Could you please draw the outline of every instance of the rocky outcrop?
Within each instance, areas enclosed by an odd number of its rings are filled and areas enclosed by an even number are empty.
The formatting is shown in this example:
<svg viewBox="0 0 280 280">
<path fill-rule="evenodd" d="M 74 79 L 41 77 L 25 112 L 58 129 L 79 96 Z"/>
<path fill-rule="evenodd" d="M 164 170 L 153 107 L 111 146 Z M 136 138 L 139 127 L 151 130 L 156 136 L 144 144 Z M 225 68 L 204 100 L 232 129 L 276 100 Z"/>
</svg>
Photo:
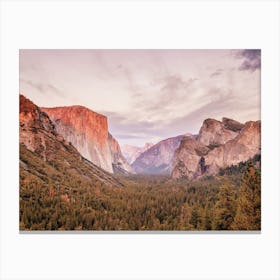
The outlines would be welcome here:
<svg viewBox="0 0 280 280">
<path fill-rule="evenodd" d="M 224 127 L 229 130 L 236 132 L 240 132 L 244 126 L 245 125 L 241 123 L 231 119 L 227 118 L 223 117 L 225 118 L 222 118 L 222 122 Z"/>
<path fill-rule="evenodd" d="M 129 171 L 130 167 L 122 156 L 116 140 L 109 134 L 108 129 L 107 117 L 82 106 L 67 106 L 69 107 L 40 108 L 46 113 L 47 113 L 55 125 L 57 132 L 63 136 L 68 141 L 81 153 L 81 155 L 103 169 L 113 174 L 113 164 L 116 164 L 127 171 Z"/>
<path fill-rule="evenodd" d="M 225 118 L 224 117 L 222 122 L 221 122 L 214 119 L 207 119 L 204 121 L 202 126 L 199 132 L 198 141 L 203 144 L 207 146 L 209 145 L 211 146 L 215 146 L 219 145 L 224 144 L 228 141 L 234 138 L 238 135 L 238 131 L 241 131 L 236 129 L 238 127 L 242 128 L 242 124 L 238 125 L 239 123 L 235 121 Z M 234 123 L 236 123 L 236 126 L 234 126 Z"/>
<path fill-rule="evenodd" d="M 140 155 L 134 162 L 132 166 L 136 173 L 141 174 L 155 174 L 170 175 L 171 171 L 172 164 L 174 152 L 175 152 L 184 136 L 181 135 L 179 136 L 163 140 L 153 146 Z"/>
<path fill-rule="evenodd" d="M 261 143 L 261 125 L 260 121 L 250 121 L 243 124 L 227 118 L 223 118 L 222 122 L 212 119 L 208 119 L 204 121 L 198 136 L 196 138 L 192 137 L 185 137 L 181 142 L 179 148 L 175 151 L 172 172 L 172 178 L 180 178 L 185 177 L 191 179 L 200 177 L 206 174 L 211 175 L 217 174 L 220 168 L 224 168 L 231 165 L 235 165 L 241 162 L 249 159 L 260 153 Z"/>
<path fill-rule="evenodd" d="M 240 132 L 234 139 L 230 140 L 223 145 L 214 149 L 208 153 L 207 157 L 205 157 L 205 164 L 207 167 L 208 173 L 212 174 L 216 174 L 220 169 L 231 165 L 235 165 L 240 162 L 245 161 L 260 153 L 261 145 L 261 125 L 260 121 L 250 121 L 246 122 L 243 128 Z"/>
<path fill-rule="evenodd" d="M 61 138 L 57 133 L 53 124 L 47 114 L 43 112 L 32 102 L 28 99 L 21 95 L 20 94 L 19 127 L 19 137 L 20 143 L 25 145 L 28 150 L 35 152 L 39 154 L 46 160 L 48 156 L 48 146 L 50 146 L 54 140 L 57 140 L 64 143 L 64 139 Z"/>
<path fill-rule="evenodd" d="M 154 145 L 153 143 L 146 143 L 143 147 L 139 147 L 130 145 L 123 145 L 121 149 L 124 156 L 128 162 L 130 164 L 131 164 L 143 153 Z"/>
<path fill-rule="evenodd" d="M 187 135 L 181 142 L 179 148 L 175 151 L 174 155 L 172 175 L 173 178 L 192 178 L 196 177 L 204 172 L 203 166 L 201 166 L 203 162 L 200 164 L 202 158 L 209 152 L 209 148 L 202 144 L 194 138 Z"/>
<path fill-rule="evenodd" d="M 22 95 L 20 95 L 19 130 L 20 152 L 20 173 L 28 172 L 23 176 L 32 181 L 35 177 L 36 183 L 45 181 L 56 183 L 67 184 L 67 180 L 73 180 L 86 182 L 89 184 L 107 185 L 114 186 L 123 186 L 112 175 L 90 162 L 80 155 L 76 148 L 67 141 L 57 132 L 55 127 L 48 115 L 32 102 Z M 21 175 L 20 180 L 23 180 Z"/>
</svg>

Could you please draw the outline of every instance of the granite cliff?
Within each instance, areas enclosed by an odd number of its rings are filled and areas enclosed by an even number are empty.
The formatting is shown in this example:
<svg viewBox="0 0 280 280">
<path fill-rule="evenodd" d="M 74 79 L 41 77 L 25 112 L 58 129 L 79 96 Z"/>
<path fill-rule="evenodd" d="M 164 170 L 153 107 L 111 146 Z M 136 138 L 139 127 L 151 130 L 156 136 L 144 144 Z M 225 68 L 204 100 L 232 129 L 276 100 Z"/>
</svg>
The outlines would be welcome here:
<svg viewBox="0 0 280 280">
<path fill-rule="evenodd" d="M 126 161 L 122 154 L 118 143 L 108 131 L 107 117 L 82 106 L 67 106 L 69 107 L 41 108 L 45 113 L 47 113 L 54 124 L 58 133 L 60 134 L 75 147 L 81 154 L 84 157 L 103 169 L 113 174 L 113 165 L 117 166 L 122 169 L 128 172 L 133 171 Z"/>
<path fill-rule="evenodd" d="M 261 145 L 261 125 L 260 121 L 250 121 L 243 124 L 227 118 L 223 118 L 221 122 L 213 119 L 206 119 L 203 123 L 198 135 L 195 137 L 188 136 L 183 138 L 177 150 L 175 151 L 171 174 L 172 178 L 181 178 L 185 177 L 191 179 L 197 178 L 207 174 L 209 175 L 213 175 L 217 174 L 220 168 L 224 168 L 231 165 L 235 165 L 241 162 L 249 159 L 260 153 Z"/>
</svg>

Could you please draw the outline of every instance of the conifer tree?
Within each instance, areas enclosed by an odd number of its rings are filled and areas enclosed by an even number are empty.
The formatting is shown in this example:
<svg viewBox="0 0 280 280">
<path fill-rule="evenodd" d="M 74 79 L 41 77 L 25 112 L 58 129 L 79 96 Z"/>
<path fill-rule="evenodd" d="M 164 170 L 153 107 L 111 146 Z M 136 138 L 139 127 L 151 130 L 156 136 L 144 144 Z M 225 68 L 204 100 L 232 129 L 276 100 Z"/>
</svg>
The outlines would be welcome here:
<svg viewBox="0 0 280 280">
<path fill-rule="evenodd" d="M 234 221 L 232 225 L 232 229 L 237 230 L 261 230 L 261 178 L 260 171 L 258 170 L 250 163 L 245 174 L 240 190 L 240 195 L 239 195 L 237 211 Z"/>
<path fill-rule="evenodd" d="M 225 185 L 221 187 L 218 197 L 218 200 L 215 206 L 216 211 L 215 212 L 214 229 L 219 230 L 228 230 L 233 222 L 235 216 L 236 206 L 234 190 L 232 186 L 230 185 Z"/>
</svg>

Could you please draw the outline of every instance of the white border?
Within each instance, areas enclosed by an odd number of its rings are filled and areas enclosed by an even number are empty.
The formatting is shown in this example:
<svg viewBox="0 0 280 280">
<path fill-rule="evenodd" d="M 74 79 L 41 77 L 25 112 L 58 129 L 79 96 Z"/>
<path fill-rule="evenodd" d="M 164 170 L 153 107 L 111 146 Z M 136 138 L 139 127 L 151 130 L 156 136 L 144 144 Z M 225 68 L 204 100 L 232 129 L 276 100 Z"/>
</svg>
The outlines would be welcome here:
<svg viewBox="0 0 280 280">
<path fill-rule="evenodd" d="M 1 1 L 1 197 L 1 264 L 1 279 L 162 279 L 279 279 L 279 220 L 279 106 L 279 1 L 161 1 L 125 2 L 108 1 L 102 2 L 92 1 L 21 1 Z M 262 48 L 262 159 L 262 233 L 253 235 L 228 234 L 190 235 L 149 235 L 120 234 L 92 235 L 87 234 L 73 235 L 62 234 L 56 235 L 23 235 L 18 233 L 18 52 L 19 48 L 210 48 Z"/>
</svg>

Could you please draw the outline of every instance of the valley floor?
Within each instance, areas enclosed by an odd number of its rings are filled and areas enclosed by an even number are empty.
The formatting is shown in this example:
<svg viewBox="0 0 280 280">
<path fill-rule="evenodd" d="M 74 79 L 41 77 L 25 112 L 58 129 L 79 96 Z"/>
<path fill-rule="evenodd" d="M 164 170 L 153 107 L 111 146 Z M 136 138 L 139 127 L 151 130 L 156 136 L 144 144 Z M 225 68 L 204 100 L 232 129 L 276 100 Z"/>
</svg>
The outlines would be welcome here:
<svg viewBox="0 0 280 280">
<path fill-rule="evenodd" d="M 260 230 L 260 172 L 250 162 L 235 168 L 223 170 L 219 176 L 205 178 L 198 181 L 174 180 L 161 176 L 144 176 L 138 175 L 117 178 L 122 184 L 116 187 L 99 184 L 87 184 L 77 181 L 54 182 L 50 179 L 34 175 L 34 171 L 21 168 L 20 191 L 20 230 Z"/>
</svg>

